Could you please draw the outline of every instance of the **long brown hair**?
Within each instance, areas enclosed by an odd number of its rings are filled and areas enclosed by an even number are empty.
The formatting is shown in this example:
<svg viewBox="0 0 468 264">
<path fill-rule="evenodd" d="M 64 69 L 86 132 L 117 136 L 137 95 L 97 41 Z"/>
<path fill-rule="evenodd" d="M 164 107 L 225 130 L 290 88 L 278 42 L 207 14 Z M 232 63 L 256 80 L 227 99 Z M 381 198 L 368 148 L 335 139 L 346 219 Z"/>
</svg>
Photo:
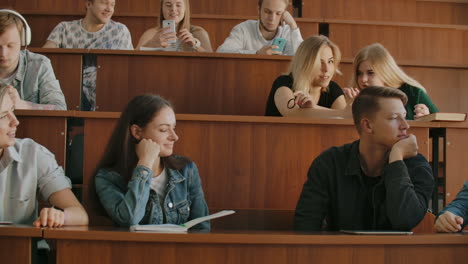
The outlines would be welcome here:
<svg viewBox="0 0 468 264">
<path fill-rule="evenodd" d="M 167 100 L 157 95 L 145 94 L 133 98 L 127 105 L 120 117 L 106 148 L 105 153 L 96 170 L 96 174 L 99 169 L 105 168 L 119 173 L 122 177 L 128 181 L 130 180 L 132 173 L 138 162 L 138 158 L 136 154 L 136 147 L 138 140 L 133 137 L 130 131 L 130 127 L 135 124 L 141 128 L 146 127 L 161 110 L 168 107 L 173 109 L 172 104 Z M 191 161 L 181 156 L 172 155 L 168 157 L 161 157 L 161 161 L 164 166 L 174 169 L 181 169 Z"/>
</svg>

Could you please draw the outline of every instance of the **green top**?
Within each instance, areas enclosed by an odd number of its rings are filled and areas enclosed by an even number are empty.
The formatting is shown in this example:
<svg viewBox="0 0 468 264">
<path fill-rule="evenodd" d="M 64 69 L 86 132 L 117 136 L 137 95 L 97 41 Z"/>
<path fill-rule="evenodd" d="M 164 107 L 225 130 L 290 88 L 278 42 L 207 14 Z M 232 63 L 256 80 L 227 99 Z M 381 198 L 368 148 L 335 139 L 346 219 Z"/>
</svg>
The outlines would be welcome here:
<svg viewBox="0 0 468 264">
<path fill-rule="evenodd" d="M 404 83 L 399 89 L 404 92 L 407 96 L 408 98 L 408 102 L 405 107 L 407 112 L 406 120 L 414 120 L 414 106 L 418 104 L 425 104 L 428 108 L 430 113 L 440 112 L 439 111 L 435 105 L 433 103 L 427 94 L 421 89 L 417 87 L 412 86 L 406 83 Z"/>
</svg>

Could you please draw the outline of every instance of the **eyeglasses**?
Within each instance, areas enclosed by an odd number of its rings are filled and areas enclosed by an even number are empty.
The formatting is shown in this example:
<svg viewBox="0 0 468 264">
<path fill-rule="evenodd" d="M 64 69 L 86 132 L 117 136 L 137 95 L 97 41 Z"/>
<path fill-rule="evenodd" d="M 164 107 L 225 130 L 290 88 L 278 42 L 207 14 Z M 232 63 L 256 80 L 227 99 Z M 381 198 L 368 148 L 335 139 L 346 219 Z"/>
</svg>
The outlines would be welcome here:
<svg viewBox="0 0 468 264">
<path fill-rule="evenodd" d="M 296 98 L 294 97 L 290 99 L 289 99 L 287 103 L 287 108 L 290 109 L 294 108 L 296 105 L 296 101 L 295 103 Z"/>
</svg>

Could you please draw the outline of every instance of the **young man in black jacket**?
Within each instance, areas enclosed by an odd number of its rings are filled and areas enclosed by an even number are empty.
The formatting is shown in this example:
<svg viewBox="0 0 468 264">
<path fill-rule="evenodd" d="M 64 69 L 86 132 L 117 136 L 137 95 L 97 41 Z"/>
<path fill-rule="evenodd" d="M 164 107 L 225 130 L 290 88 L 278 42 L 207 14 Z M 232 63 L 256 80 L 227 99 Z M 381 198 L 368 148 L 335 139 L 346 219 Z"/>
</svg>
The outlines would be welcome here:
<svg viewBox="0 0 468 264">
<path fill-rule="evenodd" d="M 406 95 L 398 89 L 383 87 L 369 87 L 362 90 L 354 100 L 352 108 L 354 122 L 360 136 L 360 140 L 340 147 L 331 147 L 315 159 L 311 166 L 296 208 L 295 217 L 295 229 L 304 231 L 325 230 L 410 230 L 420 222 L 425 215 L 434 185 L 431 167 L 425 158 L 419 153 L 415 136 L 408 133 L 409 126 L 405 118 L 406 114 L 405 105 L 407 101 Z"/>
</svg>

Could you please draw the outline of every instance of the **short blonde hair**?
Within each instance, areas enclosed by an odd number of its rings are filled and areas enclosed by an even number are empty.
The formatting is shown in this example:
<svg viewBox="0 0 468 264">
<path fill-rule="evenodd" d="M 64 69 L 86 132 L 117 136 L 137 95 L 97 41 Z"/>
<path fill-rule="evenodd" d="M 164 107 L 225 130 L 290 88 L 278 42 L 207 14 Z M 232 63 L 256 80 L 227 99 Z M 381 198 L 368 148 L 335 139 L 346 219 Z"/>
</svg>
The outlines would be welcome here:
<svg viewBox="0 0 468 264">
<path fill-rule="evenodd" d="M 190 31 L 191 26 L 190 19 L 190 5 L 189 0 L 183 0 L 184 2 L 185 8 L 184 17 L 180 23 L 179 24 L 177 29 L 175 30 L 179 31 L 183 29 L 186 29 Z M 164 18 L 163 9 L 164 0 L 160 0 L 160 14 L 158 27 L 161 28 L 162 28 Z"/>
<path fill-rule="evenodd" d="M 293 84 L 292 91 L 303 91 L 308 93 L 311 84 L 318 75 L 320 70 L 321 64 L 319 55 L 325 47 L 330 47 L 334 57 L 335 73 L 341 74 L 338 68 L 341 58 L 341 53 L 337 45 L 330 41 L 326 36 L 320 35 L 315 35 L 303 41 L 297 50 L 289 66 L 289 74 L 292 75 L 294 83 Z M 328 91 L 328 87 L 323 87 L 322 92 Z"/>
<path fill-rule="evenodd" d="M 353 73 L 350 85 L 353 87 L 357 87 L 361 89 L 358 84 L 357 78 L 359 67 L 362 62 L 367 61 L 370 63 L 373 70 L 384 83 L 385 86 L 394 88 L 398 88 L 405 83 L 419 88 L 426 92 L 426 89 L 418 82 L 414 79 L 410 77 L 399 67 L 394 59 L 385 47 L 379 43 L 375 43 L 361 49 L 355 57 L 353 64 Z"/>
<path fill-rule="evenodd" d="M 0 13 L 0 34 L 3 34 L 7 29 L 9 27 L 12 25 L 15 25 L 19 32 L 21 37 L 23 32 L 24 24 L 20 18 L 14 14 L 5 12 L 6 13 Z"/>
<path fill-rule="evenodd" d="M 0 109 L 3 103 L 3 99 L 4 101 L 5 96 L 8 96 L 7 91 L 8 93 L 7 85 L 2 81 L 0 81 Z"/>
</svg>

